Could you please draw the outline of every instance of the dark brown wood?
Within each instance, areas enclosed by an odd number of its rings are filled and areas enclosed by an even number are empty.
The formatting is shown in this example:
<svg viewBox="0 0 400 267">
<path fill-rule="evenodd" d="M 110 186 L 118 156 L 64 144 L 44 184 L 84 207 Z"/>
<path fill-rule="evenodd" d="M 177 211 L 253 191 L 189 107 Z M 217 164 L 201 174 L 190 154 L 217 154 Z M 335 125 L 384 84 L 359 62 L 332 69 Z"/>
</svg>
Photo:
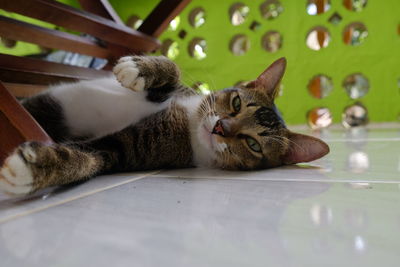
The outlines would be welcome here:
<svg viewBox="0 0 400 267">
<path fill-rule="evenodd" d="M 0 78 L 3 82 L 18 83 L 48 84 L 52 83 L 56 83 L 60 81 L 72 81 L 80 79 L 87 80 L 103 77 L 110 75 L 112 73 L 106 71 L 66 65 L 58 63 L 50 62 L 37 59 L 0 54 Z"/>
<path fill-rule="evenodd" d="M 18 98 L 24 98 L 33 96 L 41 92 L 45 91 L 48 87 L 49 86 L 43 85 L 24 84 L 18 83 L 3 83 L 3 84 L 12 95 Z"/>
<path fill-rule="evenodd" d="M 36 73 L 29 72 L 16 70 L 5 70 L 0 67 L 0 80 L 10 83 L 32 84 L 39 85 L 46 85 L 57 84 L 61 82 L 75 82 L 79 80 L 78 78 L 64 77 L 63 78 L 63 74 L 55 75 Z"/>
<path fill-rule="evenodd" d="M 98 15 L 107 19 L 113 20 L 115 22 L 119 24 L 124 25 L 123 21 L 120 18 L 111 5 L 108 0 L 79 0 L 79 2 L 82 8 L 87 11 L 94 14 Z"/>
<path fill-rule="evenodd" d="M 24 137 L 21 134 L 16 128 L 14 128 L 12 124 L 4 113 L 0 110 L 0 166 L 1 166 L 6 157 L 14 150 L 17 146 L 25 141 Z"/>
<path fill-rule="evenodd" d="M 169 25 L 170 21 L 174 19 L 187 5 L 191 0 L 162 0 L 152 11 L 146 18 L 138 30 L 139 31 L 154 37 L 159 37 L 162 33 Z"/>
<path fill-rule="evenodd" d="M 13 12 L 34 18 L 61 26 L 71 30 L 87 33 L 108 42 L 127 47 L 136 52 L 150 52 L 156 50 L 160 45 L 158 40 L 145 34 L 134 30 L 126 26 L 118 24 L 114 22 L 88 12 L 76 9 L 70 6 L 55 1 L 47 0 L 11 0 L 13 1 L 0 0 L 0 8 L 8 11 Z"/>
<path fill-rule="evenodd" d="M 18 102 L 4 86 L 0 81 L 0 164 L 2 163 L 6 156 L 16 148 L 20 144 L 26 141 L 38 141 L 46 143 L 52 143 L 51 139 L 40 126 L 32 117 Z"/>
<path fill-rule="evenodd" d="M 98 45 L 95 41 L 79 36 L 51 29 L 41 27 L 6 17 L 0 15 L 0 36 L 8 38 L 13 40 L 17 40 L 36 44 L 44 47 L 64 50 L 106 59 L 114 60 L 119 57 L 130 52 L 128 49 L 114 47 L 111 49 L 107 49 Z"/>
</svg>

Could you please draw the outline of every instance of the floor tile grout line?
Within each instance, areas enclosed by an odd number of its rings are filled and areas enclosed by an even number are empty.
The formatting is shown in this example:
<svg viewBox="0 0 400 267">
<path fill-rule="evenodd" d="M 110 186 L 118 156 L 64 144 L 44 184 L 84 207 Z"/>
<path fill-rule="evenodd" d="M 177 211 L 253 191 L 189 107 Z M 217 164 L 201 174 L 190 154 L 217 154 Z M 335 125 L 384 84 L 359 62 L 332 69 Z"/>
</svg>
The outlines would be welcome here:
<svg viewBox="0 0 400 267">
<path fill-rule="evenodd" d="M 329 143 L 330 142 L 361 142 L 366 141 L 371 142 L 369 141 L 376 142 L 386 142 L 384 141 L 393 142 L 400 141 L 400 138 L 396 138 L 396 137 L 394 138 L 369 138 L 361 139 L 363 138 L 357 139 L 339 139 L 341 138 L 333 139 L 324 139 L 324 141 Z"/>
<path fill-rule="evenodd" d="M 47 205 L 31 209 L 31 210 L 12 215 L 11 216 L 0 219 L 0 224 L 2 224 L 22 217 L 42 211 L 47 209 L 61 205 L 83 198 L 93 195 L 97 193 L 103 192 L 107 190 L 139 180 L 147 177 L 156 175 L 163 170 L 159 170 L 159 171 L 149 173 L 141 175 L 141 176 L 133 178 L 114 184 L 94 190 L 72 197 L 55 202 Z"/>
<path fill-rule="evenodd" d="M 354 180 L 342 179 L 338 180 L 338 179 L 334 180 L 322 179 L 293 179 L 271 178 L 264 179 L 258 178 L 247 178 L 225 177 L 200 176 L 194 177 L 178 175 L 168 175 L 157 173 L 159 174 L 152 175 L 152 177 L 159 177 L 157 178 L 163 177 L 168 178 L 191 179 L 198 179 L 221 180 L 227 180 L 250 181 L 273 181 L 296 182 L 317 182 L 340 183 L 367 183 L 380 184 L 378 183 L 387 184 L 400 184 L 400 180 L 398 181 L 382 180 Z"/>
</svg>

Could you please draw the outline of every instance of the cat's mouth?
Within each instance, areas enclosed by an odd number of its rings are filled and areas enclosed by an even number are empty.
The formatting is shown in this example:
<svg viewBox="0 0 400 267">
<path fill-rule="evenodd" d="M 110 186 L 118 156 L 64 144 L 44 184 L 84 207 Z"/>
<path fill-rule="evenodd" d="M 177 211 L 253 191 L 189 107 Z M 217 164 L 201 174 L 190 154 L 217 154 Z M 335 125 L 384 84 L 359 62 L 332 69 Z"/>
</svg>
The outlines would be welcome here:
<svg viewBox="0 0 400 267">
<path fill-rule="evenodd" d="M 212 115 L 204 118 L 200 124 L 198 130 L 198 139 L 202 146 L 208 150 L 206 151 L 212 152 L 210 156 L 215 156 L 216 153 L 224 152 L 227 148 L 227 146 L 222 140 L 218 140 L 218 136 L 214 134 L 213 135 L 213 130 L 216 123 L 219 119 L 219 116 Z"/>
</svg>

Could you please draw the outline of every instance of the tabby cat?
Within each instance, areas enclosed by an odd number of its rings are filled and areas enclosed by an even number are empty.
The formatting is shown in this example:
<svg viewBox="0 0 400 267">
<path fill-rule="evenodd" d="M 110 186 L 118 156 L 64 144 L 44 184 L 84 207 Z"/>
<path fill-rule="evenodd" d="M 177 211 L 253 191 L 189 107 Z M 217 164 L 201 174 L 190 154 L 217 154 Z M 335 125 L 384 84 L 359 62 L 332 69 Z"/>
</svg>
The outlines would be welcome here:
<svg viewBox="0 0 400 267">
<path fill-rule="evenodd" d="M 282 58 L 273 63 L 255 80 L 244 86 L 233 87 L 202 96 L 179 82 L 180 73 L 176 65 L 165 57 L 133 56 L 121 57 L 113 70 L 115 77 L 106 77 L 95 80 L 55 86 L 43 93 L 22 102 L 24 106 L 49 134 L 56 144 L 46 144 L 35 142 L 27 142 L 21 145 L 8 157 L 0 170 L 0 188 L 10 193 L 19 194 L 31 193 L 43 188 L 85 180 L 100 174 L 141 170 L 203 166 L 216 167 L 233 170 L 251 170 L 269 168 L 287 164 L 311 161 L 323 156 L 329 152 L 329 147 L 319 139 L 289 131 L 278 113 L 274 104 L 274 99 L 286 66 L 286 60 Z"/>
</svg>

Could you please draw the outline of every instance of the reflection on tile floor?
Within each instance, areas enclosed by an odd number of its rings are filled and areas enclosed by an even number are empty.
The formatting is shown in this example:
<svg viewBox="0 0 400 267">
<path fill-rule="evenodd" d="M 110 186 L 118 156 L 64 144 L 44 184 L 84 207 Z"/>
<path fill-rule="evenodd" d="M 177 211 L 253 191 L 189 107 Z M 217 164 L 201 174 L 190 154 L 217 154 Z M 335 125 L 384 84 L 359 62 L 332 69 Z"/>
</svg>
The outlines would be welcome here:
<svg viewBox="0 0 400 267">
<path fill-rule="evenodd" d="M 356 137 L 342 131 L 333 131 L 322 136 L 331 145 L 331 153 L 328 157 L 310 164 L 256 172 L 229 172 L 205 169 L 187 169 L 135 174 L 123 174 L 112 177 L 101 177 L 80 185 L 61 190 L 48 192 L 44 196 L 26 200 L 15 200 L 0 194 L 0 250 L 1 266 L 219 266 L 399 266 L 400 256 L 400 130 L 377 130 L 362 133 Z"/>
</svg>

